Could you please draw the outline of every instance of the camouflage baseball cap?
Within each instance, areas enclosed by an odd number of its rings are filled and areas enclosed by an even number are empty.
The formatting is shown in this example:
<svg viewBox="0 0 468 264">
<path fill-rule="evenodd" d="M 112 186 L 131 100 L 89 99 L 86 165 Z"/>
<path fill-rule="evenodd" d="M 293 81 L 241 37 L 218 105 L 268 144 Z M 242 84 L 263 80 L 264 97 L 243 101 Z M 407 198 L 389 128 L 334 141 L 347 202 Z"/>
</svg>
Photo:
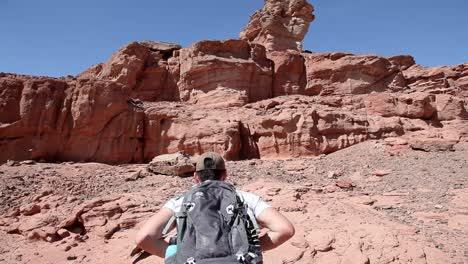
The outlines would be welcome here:
<svg viewBox="0 0 468 264">
<path fill-rule="evenodd" d="M 225 170 L 225 163 L 223 158 L 218 153 L 212 152 L 206 152 L 199 156 L 196 160 L 196 171 L 200 171 L 208 169 L 217 170 Z"/>
</svg>

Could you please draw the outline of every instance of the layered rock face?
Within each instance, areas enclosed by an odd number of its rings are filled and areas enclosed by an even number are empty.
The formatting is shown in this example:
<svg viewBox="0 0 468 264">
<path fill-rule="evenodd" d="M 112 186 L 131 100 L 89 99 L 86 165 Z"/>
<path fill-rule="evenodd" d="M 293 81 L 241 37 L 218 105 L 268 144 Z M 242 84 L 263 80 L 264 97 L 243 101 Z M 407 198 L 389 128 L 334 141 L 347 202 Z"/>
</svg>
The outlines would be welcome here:
<svg viewBox="0 0 468 264">
<path fill-rule="evenodd" d="M 84 161 L 88 160 L 115 163 L 141 160 L 140 141 L 143 131 L 143 115 L 139 110 L 127 102 L 129 98 L 124 86 L 116 82 L 96 80 L 60 80 L 49 78 L 21 76 L 17 75 L 4 75 L 0 77 L 1 101 L 7 107 L 3 112 L 0 129 L 1 147 L 0 160 L 15 159 L 78 160 Z"/>
<path fill-rule="evenodd" d="M 305 1 L 266 1 L 264 8 L 254 14 L 239 40 L 200 41 L 184 49 L 175 44 L 151 41 L 134 42 L 121 48 L 105 63 L 96 65 L 75 77 L 57 79 L 0 73 L 0 162 L 13 159 L 93 161 L 113 163 L 146 162 L 158 155 L 183 151 L 192 156 L 209 150 L 221 153 L 229 160 L 253 158 L 283 158 L 330 153 L 366 140 L 405 135 L 409 141 L 419 139 L 415 146 L 436 144 L 441 147 L 422 147 L 422 149 L 457 149 L 468 143 L 467 132 L 468 64 L 442 67 L 425 68 L 417 64 L 411 56 L 404 55 L 387 58 L 371 55 L 357 55 L 345 53 L 317 53 L 301 52 L 300 44 L 313 17 L 313 7 Z"/>
<path fill-rule="evenodd" d="M 271 63 L 266 57 L 265 50 L 263 46 L 252 44 L 242 40 L 228 40 L 224 41 L 204 41 L 196 43 L 189 47 L 180 51 L 180 79 L 179 83 L 180 97 L 181 101 L 187 101 L 198 102 L 202 104 L 224 103 L 228 97 L 231 104 L 240 105 L 265 99 L 271 98 L 272 75 L 273 75 Z"/>
</svg>

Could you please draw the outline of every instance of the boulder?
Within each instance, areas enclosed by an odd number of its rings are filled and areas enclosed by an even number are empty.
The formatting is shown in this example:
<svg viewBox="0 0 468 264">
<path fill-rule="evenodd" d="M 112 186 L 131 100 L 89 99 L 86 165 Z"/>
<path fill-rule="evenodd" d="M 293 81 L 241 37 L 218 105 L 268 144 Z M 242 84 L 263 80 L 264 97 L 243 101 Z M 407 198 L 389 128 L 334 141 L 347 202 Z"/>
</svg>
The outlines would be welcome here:
<svg viewBox="0 0 468 264">
<path fill-rule="evenodd" d="M 157 156 L 148 164 L 148 170 L 156 174 L 158 174 L 184 176 L 192 174 L 195 170 L 194 161 L 188 156 L 180 152 L 172 154 L 165 154 Z"/>
</svg>

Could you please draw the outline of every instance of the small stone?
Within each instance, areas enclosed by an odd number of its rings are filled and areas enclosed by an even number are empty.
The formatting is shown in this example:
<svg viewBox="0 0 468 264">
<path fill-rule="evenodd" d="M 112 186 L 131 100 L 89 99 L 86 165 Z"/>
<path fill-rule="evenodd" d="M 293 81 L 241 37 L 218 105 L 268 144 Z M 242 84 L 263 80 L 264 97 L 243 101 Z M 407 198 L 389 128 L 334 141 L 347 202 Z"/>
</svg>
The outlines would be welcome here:
<svg viewBox="0 0 468 264">
<path fill-rule="evenodd" d="M 278 194 L 280 192 L 281 188 L 270 188 L 269 190 L 268 188 L 267 195 L 270 196 L 274 196 Z"/>
<path fill-rule="evenodd" d="M 309 247 L 309 243 L 303 238 L 297 238 L 299 239 L 295 239 L 290 242 L 292 246 L 299 248 L 305 249 L 305 248 Z"/>
<path fill-rule="evenodd" d="M 443 207 L 443 205 L 438 204 L 434 206 L 436 209 L 442 209 Z"/>
<path fill-rule="evenodd" d="M 22 165 L 33 165 L 37 163 L 33 160 L 25 160 L 20 162 L 18 162 Z"/>
<path fill-rule="evenodd" d="M 68 257 L 67 255 L 67 260 L 76 260 L 77 258 L 77 256 L 73 255 L 69 255 Z"/>
<path fill-rule="evenodd" d="M 41 239 L 46 240 L 47 236 L 47 233 L 41 230 L 37 229 L 36 230 L 32 230 L 32 231 L 28 233 L 27 238 L 31 240 L 37 240 Z"/>
<path fill-rule="evenodd" d="M 82 235 L 77 234 L 73 236 L 73 239 L 78 242 L 83 242 L 84 240 Z"/>
<path fill-rule="evenodd" d="M 335 185 L 330 185 L 323 188 L 323 193 L 333 193 L 337 191 L 337 189 Z"/>
<path fill-rule="evenodd" d="M 66 245 L 63 249 L 65 252 L 70 250 L 72 247 L 70 245 Z"/>
<path fill-rule="evenodd" d="M 20 164 L 19 162 L 11 160 L 7 160 L 6 163 L 7 166 L 19 166 Z"/>
<path fill-rule="evenodd" d="M 14 217 L 19 216 L 21 212 L 20 209 L 21 208 L 15 208 L 11 210 L 7 215 L 7 217 Z"/>
<path fill-rule="evenodd" d="M 338 171 L 328 171 L 328 178 L 337 178 L 343 175 L 343 172 L 340 170 L 336 170 Z"/>
<path fill-rule="evenodd" d="M 388 145 L 392 146 L 399 145 L 407 145 L 408 143 L 408 141 L 404 139 L 400 138 L 390 137 L 392 138 L 388 138 L 384 139 L 384 142 Z"/>
<path fill-rule="evenodd" d="M 141 178 L 141 169 L 140 171 L 134 172 L 129 174 L 125 176 L 125 181 L 135 181 L 140 178 Z"/>
<path fill-rule="evenodd" d="M 64 229 L 59 229 L 57 232 L 58 235 L 62 238 L 68 237 L 70 236 L 70 232 L 68 230 Z"/>
<path fill-rule="evenodd" d="M 29 204 L 25 206 L 20 208 L 20 212 L 24 215 L 28 216 L 36 214 L 41 212 L 41 207 L 37 204 Z"/>
<path fill-rule="evenodd" d="M 335 185 L 343 189 L 353 189 L 351 188 L 355 187 L 355 183 L 354 185 L 352 182 L 344 180 L 336 180 L 335 183 Z"/>
<path fill-rule="evenodd" d="M 115 233 L 121 229 L 120 225 L 118 224 L 112 224 L 114 225 L 110 225 L 107 229 L 106 227 L 106 231 L 104 235 L 105 239 L 110 239 Z"/>
<path fill-rule="evenodd" d="M 376 200 L 369 197 L 365 197 L 364 199 L 363 197 L 362 204 L 367 205 L 373 205 L 376 201 Z"/>
<path fill-rule="evenodd" d="M 373 175 L 378 177 L 382 177 L 386 175 L 390 174 L 393 172 L 390 170 L 377 170 L 372 173 Z"/>
<path fill-rule="evenodd" d="M 20 234 L 19 227 L 18 225 L 15 225 L 8 227 L 9 228 L 5 231 L 9 234 Z"/>
<path fill-rule="evenodd" d="M 77 198 L 73 196 L 69 197 L 67 197 L 66 201 L 68 202 L 66 203 L 70 203 L 73 202 L 77 200 Z"/>
</svg>

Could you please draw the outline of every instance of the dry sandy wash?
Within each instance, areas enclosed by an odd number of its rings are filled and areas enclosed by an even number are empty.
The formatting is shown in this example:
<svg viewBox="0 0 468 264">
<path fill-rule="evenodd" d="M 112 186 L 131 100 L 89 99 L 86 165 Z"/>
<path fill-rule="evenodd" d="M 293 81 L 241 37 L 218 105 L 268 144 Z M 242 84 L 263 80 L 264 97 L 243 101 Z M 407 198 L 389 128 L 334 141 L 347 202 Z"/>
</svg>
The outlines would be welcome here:
<svg viewBox="0 0 468 264">
<path fill-rule="evenodd" d="M 468 151 L 428 152 L 413 150 L 405 145 L 391 145 L 396 142 L 382 140 L 365 142 L 331 154 L 316 157 L 281 160 L 257 160 L 228 162 L 229 180 L 241 189 L 257 193 L 291 219 L 297 230 L 296 235 L 282 246 L 265 254 L 266 263 L 429 263 L 468 263 L 468 184 L 467 175 Z M 113 166 L 95 163 L 39 163 L 27 162 L 0 165 L 1 186 L 0 263 L 128 263 L 135 233 L 144 221 L 162 206 L 165 200 L 182 193 L 192 184 L 192 179 L 153 174 L 147 171 L 147 165 L 127 165 Z M 151 257 L 139 263 L 164 263 L 156 257 Z"/>
</svg>

